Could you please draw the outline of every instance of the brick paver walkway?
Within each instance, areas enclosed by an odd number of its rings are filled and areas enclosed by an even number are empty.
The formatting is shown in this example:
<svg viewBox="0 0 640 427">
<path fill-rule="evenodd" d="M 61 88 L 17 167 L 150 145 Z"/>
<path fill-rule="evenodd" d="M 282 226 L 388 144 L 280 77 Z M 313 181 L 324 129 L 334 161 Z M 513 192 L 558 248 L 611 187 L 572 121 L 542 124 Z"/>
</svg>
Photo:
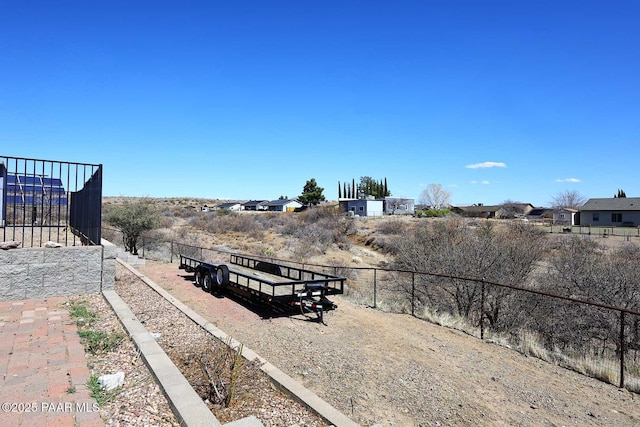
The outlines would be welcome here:
<svg viewBox="0 0 640 427">
<path fill-rule="evenodd" d="M 67 299 L 61 296 L 44 300 L 0 301 L 0 405 L 0 426 L 78 426 L 83 427 L 104 426 L 95 399 L 91 398 L 87 385 L 90 375 L 84 350 L 79 338 L 76 325 L 70 318 L 68 310 L 61 306 Z"/>
</svg>

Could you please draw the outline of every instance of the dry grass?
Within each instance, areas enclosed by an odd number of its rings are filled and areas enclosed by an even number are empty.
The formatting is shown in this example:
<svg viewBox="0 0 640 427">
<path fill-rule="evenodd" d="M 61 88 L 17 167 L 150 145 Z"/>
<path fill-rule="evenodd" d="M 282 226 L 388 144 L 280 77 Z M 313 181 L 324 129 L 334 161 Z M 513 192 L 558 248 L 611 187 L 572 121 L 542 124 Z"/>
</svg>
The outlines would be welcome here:
<svg viewBox="0 0 640 427">
<path fill-rule="evenodd" d="M 388 274 L 378 271 L 376 300 L 373 295 L 373 272 L 361 268 L 385 266 L 390 256 L 384 252 L 385 239 L 400 235 L 421 222 L 442 220 L 406 217 L 352 218 L 354 233 L 328 244 L 322 240 L 326 237 L 319 229 L 308 228 L 314 224 L 314 218 L 320 221 L 331 220 L 323 223 L 326 229 L 333 226 L 331 217 L 322 212 L 300 215 L 259 212 L 246 212 L 221 214 L 214 212 L 203 213 L 196 209 L 203 204 L 213 205 L 215 201 L 206 201 L 195 199 L 165 200 L 161 199 L 157 202 L 180 215 L 172 218 L 173 226 L 156 232 L 167 240 L 174 239 L 199 247 L 212 248 L 314 264 L 340 266 L 340 273 L 349 279 L 346 284 L 345 295 L 350 301 L 369 306 L 374 305 L 384 311 L 396 313 L 411 313 L 411 304 L 409 298 L 398 293 L 398 286 Z M 485 339 L 507 347 L 514 348 L 525 354 L 567 367 L 582 373 L 615 383 L 619 374 L 617 364 L 606 360 L 583 357 L 579 353 L 569 354 L 545 348 L 542 339 L 531 332 L 523 331 L 513 340 L 513 334 L 492 334 L 487 330 Z M 470 325 L 464 318 L 446 313 L 435 313 L 424 307 L 417 307 L 416 315 L 430 322 L 446 327 L 460 330 L 474 336 L 479 336 L 478 325 Z M 614 247 L 628 242 L 622 237 L 608 237 L 597 241 Z M 630 384 L 638 383 L 632 367 L 626 381 Z M 215 231 L 203 231 L 201 226 L 213 226 Z M 552 239 L 559 236 L 554 234 L 548 234 Z M 499 227 L 505 223 L 497 222 Z"/>
</svg>

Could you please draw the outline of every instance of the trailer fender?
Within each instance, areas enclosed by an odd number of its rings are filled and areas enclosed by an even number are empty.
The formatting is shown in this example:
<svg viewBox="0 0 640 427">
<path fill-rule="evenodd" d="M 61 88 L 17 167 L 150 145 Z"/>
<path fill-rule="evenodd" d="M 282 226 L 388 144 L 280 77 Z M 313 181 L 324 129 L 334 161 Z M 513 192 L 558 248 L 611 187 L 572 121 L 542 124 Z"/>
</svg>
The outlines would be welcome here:
<svg viewBox="0 0 640 427">
<path fill-rule="evenodd" d="M 216 270 L 216 285 L 219 287 L 226 287 L 229 283 L 229 271 L 228 267 L 224 264 L 219 264 Z"/>
<path fill-rule="evenodd" d="M 278 276 L 282 276 L 282 273 L 280 268 L 281 267 L 276 264 L 264 261 L 263 261 L 256 263 L 255 268 L 256 270 L 271 274 Z"/>
</svg>

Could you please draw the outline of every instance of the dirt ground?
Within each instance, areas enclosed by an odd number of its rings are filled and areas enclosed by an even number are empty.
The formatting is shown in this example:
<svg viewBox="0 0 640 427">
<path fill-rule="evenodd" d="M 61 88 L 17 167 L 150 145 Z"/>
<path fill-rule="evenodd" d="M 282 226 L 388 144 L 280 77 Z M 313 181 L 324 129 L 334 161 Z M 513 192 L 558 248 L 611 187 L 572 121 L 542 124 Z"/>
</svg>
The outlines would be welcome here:
<svg viewBox="0 0 640 427">
<path fill-rule="evenodd" d="M 191 279 L 178 265 L 149 261 L 140 271 L 214 324 L 264 357 L 363 426 L 379 423 L 384 426 L 559 426 L 628 426 L 640 424 L 640 408 L 638 395 L 616 387 L 476 338 L 405 315 L 384 313 L 334 296 L 339 309 L 325 314 L 326 326 L 310 320 L 302 315 L 284 316 L 225 297 L 221 298 L 207 294 L 192 284 Z"/>
</svg>

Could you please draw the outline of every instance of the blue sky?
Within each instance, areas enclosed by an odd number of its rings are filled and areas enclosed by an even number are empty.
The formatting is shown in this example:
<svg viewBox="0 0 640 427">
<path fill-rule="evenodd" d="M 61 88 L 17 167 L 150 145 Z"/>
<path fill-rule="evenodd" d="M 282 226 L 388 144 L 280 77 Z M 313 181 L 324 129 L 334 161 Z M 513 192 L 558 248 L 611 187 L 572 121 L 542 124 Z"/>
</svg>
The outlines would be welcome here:
<svg viewBox="0 0 640 427">
<path fill-rule="evenodd" d="M 328 199 L 336 200 L 338 183 L 366 176 L 386 180 L 393 195 L 418 198 L 429 183 L 438 183 L 451 192 L 452 204 L 497 204 L 509 199 L 544 206 L 561 191 L 576 190 L 586 197 L 611 197 L 621 188 L 629 197 L 640 196 L 638 173 L 640 145 L 640 1 L 482 1 L 478 0 L 364 1 L 96 1 L 0 0 L 0 155 L 103 164 L 105 196 L 195 197 L 231 199 L 270 199 L 299 196 L 307 180 L 314 177 Z"/>
</svg>

